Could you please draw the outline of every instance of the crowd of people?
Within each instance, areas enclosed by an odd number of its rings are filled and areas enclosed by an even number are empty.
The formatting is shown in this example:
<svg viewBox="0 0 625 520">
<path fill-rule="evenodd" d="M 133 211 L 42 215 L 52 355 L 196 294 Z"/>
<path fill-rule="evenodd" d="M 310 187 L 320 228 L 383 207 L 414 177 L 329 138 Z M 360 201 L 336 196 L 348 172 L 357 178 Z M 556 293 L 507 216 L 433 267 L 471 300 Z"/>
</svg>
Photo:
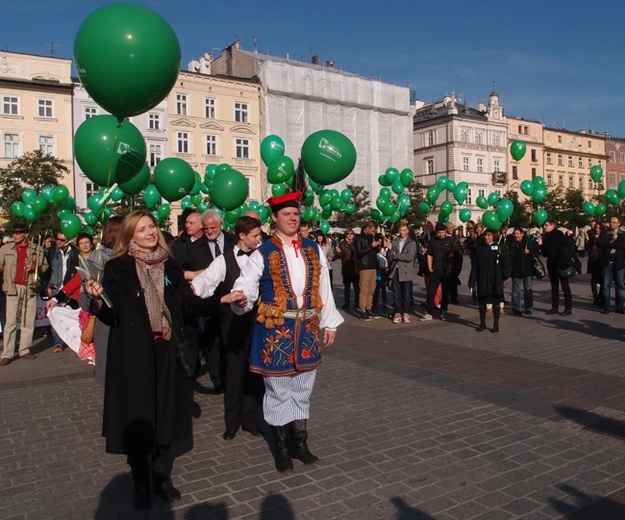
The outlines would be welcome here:
<svg viewBox="0 0 625 520">
<path fill-rule="evenodd" d="M 2 316 L 3 346 L 0 366 L 7 366 L 16 359 L 17 323 L 21 323 L 18 359 L 34 360 L 31 348 L 38 294 L 46 298 L 55 353 L 69 346 L 83 359 L 95 364 L 95 377 L 104 387 L 103 433 L 108 453 L 125 454 L 133 476 L 135 508 L 150 509 L 153 494 L 172 502 L 182 497 L 170 479 L 173 462 L 171 446 L 179 436 L 177 428 L 184 379 L 192 380 L 202 369 L 209 375 L 215 394 L 223 395 L 224 441 L 232 441 L 240 431 L 270 439 L 277 472 L 293 469 L 293 458 L 310 465 L 319 459 L 307 447 L 310 399 L 324 348 L 330 347 L 344 318 L 334 304 L 332 263 L 340 264 L 343 287 L 343 309 L 365 321 L 385 317 L 395 324 L 405 324 L 420 313 L 419 321 L 448 320 L 449 304 L 459 304 L 460 277 L 464 263 L 469 263 L 468 289 L 478 309 L 477 333 L 486 330 L 488 313 L 492 313 L 492 332 L 498 333 L 500 316 L 506 302 L 506 281 L 510 279 L 512 314 L 519 316 L 533 314 L 533 278 L 548 275 L 551 286 L 551 306 L 547 314 L 570 315 L 573 310 L 569 278 L 581 272 L 579 256 L 587 254 L 593 300 L 603 314 L 611 311 L 612 284 L 615 288 L 614 312 L 623 313 L 625 302 L 625 232 L 618 217 L 611 217 L 605 226 L 596 222 L 574 237 L 560 231 L 554 221 L 546 221 L 539 236 L 521 228 L 488 230 L 478 221 L 466 238 L 450 223 L 429 224 L 417 232 L 403 219 L 386 231 L 374 219 L 364 222 L 359 233 L 347 228 L 342 236 L 313 231 L 299 217 L 300 192 L 269 198 L 272 215 L 271 235 L 266 234 L 256 213 L 249 211 L 238 219 L 233 233 L 225 231 L 219 212 L 186 210 L 183 216 L 184 229 L 175 237 L 160 230 L 154 216 L 146 209 L 107 219 L 97 246 L 91 236 L 81 233 L 71 242 L 61 231 L 37 244 L 29 237 L 28 225 L 18 223 L 12 227 L 12 239 L 0 248 L 0 264 L 6 308 Z M 422 277 L 425 289 L 424 313 L 413 312 L 415 285 Z M 197 362 L 195 372 L 183 374 L 180 366 L 181 351 Z"/>
</svg>

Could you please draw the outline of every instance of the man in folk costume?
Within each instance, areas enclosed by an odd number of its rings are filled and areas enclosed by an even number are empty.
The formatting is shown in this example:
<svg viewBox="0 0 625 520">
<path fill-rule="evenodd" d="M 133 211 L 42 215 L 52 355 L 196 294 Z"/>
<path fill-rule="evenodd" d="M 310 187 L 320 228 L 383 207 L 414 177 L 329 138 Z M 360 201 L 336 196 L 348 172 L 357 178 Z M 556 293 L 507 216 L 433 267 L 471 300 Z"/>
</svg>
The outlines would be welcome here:
<svg viewBox="0 0 625 520">
<path fill-rule="evenodd" d="M 250 257 L 233 287 L 233 291 L 240 291 L 244 297 L 232 305 L 235 312 L 240 314 L 250 311 L 258 298 L 258 312 L 253 334 L 250 361 L 250 371 L 263 375 L 265 387 L 263 410 L 265 420 L 271 427 L 274 435 L 276 468 L 280 473 L 293 468 L 292 457 L 310 465 L 319 459 L 308 450 L 306 421 L 309 417 L 310 403 L 317 368 L 321 361 L 323 348 L 331 346 L 335 340 L 336 330 L 343 320 L 335 305 L 330 283 L 326 257 L 313 241 L 299 236 L 300 213 L 299 208 L 302 193 L 298 191 L 268 199 L 276 231 L 271 240 L 261 245 Z"/>
</svg>

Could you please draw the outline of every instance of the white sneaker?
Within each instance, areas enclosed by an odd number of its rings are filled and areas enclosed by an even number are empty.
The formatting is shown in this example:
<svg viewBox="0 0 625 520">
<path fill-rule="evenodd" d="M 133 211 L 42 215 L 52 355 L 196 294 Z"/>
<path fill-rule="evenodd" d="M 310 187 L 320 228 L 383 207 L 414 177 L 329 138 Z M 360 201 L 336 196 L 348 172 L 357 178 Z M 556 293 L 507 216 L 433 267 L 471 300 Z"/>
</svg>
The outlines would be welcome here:
<svg viewBox="0 0 625 520">
<path fill-rule="evenodd" d="M 405 312 L 402 316 L 403 323 L 407 323 L 406 324 L 410 323 L 410 318 L 408 314 L 406 313 Z"/>
<path fill-rule="evenodd" d="M 397 313 L 394 315 L 393 322 L 394 324 L 398 324 L 402 322 L 401 314 Z"/>
<path fill-rule="evenodd" d="M 421 318 L 420 316 L 419 321 L 430 321 L 433 319 L 432 315 L 425 313 Z"/>
</svg>

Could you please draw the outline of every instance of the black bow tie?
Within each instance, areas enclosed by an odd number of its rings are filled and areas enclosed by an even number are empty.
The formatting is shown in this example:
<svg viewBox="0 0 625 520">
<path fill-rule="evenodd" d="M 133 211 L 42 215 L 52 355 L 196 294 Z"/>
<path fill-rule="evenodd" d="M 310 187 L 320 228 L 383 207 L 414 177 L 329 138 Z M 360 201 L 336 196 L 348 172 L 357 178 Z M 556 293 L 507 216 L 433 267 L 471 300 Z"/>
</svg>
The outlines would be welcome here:
<svg viewBox="0 0 625 520">
<path fill-rule="evenodd" d="M 254 250 L 251 249 L 247 251 L 242 251 L 244 250 L 239 249 L 237 253 L 237 256 L 241 256 L 245 255 L 246 256 L 250 256 L 253 252 Z"/>
</svg>

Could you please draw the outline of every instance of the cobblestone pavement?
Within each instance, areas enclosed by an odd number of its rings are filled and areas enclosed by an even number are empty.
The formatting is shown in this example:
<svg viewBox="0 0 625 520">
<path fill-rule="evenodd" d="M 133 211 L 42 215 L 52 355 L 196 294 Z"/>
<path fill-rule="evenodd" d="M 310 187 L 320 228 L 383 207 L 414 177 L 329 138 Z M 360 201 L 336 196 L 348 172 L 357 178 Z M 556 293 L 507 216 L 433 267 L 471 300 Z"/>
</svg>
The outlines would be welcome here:
<svg viewBox="0 0 625 520">
<path fill-rule="evenodd" d="M 193 445 L 180 446 L 173 473 L 174 484 L 183 492 L 183 499 L 171 507 L 157 500 L 149 513 L 137 514 L 132 507 L 131 479 L 123 457 L 106 455 L 100 434 L 102 390 L 92 379 L 92 369 L 69 352 L 53 355 L 51 341 L 40 337 L 33 350 L 39 357 L 32 361 L 19 360 L 0 369 L 0 518 L 7 520 L 70 519 L 299 519 L 306 520 L 433 519 L 438 520 L 581 519 L 625 519 L 625 365 L 623 361 L 623 315 L 602 315 L 591 305 L 588 275 L 573 279 L 574 311 L 570 317 L 549 316 L 549 282 L 535 282 L 535 310 L 531 316 L 502 315 L 499 334 L 474 331 L 478 312 L 463 286 L 460 305 L 450 306 L 448 322 L 435 321 L 396 325 L 384 318 L 365 323 L 348 314 L 318 373 L 309 425 L 310 447 L 322 460 L 311 467 L 296 462 L 294 471 L 283 475 L 275 471 L 267 441 L 241 432 L 232 442 L 223 441 L 222 397 L 213 394 L 207 374 L 186 386 L 194 402 L 180 422 L 193 431 Z M 417 315 L 422 311 L 423 288 L 420 282 L 415 289 Z"/>
</svg>

